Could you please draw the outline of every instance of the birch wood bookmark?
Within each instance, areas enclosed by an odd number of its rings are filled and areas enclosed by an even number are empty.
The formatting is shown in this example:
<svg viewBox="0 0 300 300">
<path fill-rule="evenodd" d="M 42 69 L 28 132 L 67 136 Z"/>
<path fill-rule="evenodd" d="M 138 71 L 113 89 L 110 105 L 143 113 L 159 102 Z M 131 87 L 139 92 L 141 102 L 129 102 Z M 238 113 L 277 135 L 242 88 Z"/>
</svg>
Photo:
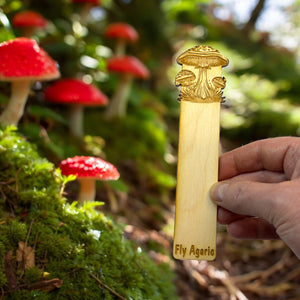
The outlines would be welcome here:
<svg viewBox="0 0 300 300">
<path fill-rule="evenodd" d="M 180 106 L 179 141 L 177 175 L 176 205 L 173 256 L 177 259 L 213 260 L 216 255 L 216 206 L 209 198 L 209 189 L 218 179 L 219 136 L 220 126 L 220 102 L 222 102 L 222 90 L 225 86 L 225 78 L 221 76 L 221 69 L 228 64 L 228 59 L 217 50 L 211 47 L 200 45 L 192 48 L 184 52 L 177 58 L 177 62 L 182 65 L 182 69 L 176 76 L 175 84 L 181 87 L 179 99 L 181 101 Z"/>
</svg>

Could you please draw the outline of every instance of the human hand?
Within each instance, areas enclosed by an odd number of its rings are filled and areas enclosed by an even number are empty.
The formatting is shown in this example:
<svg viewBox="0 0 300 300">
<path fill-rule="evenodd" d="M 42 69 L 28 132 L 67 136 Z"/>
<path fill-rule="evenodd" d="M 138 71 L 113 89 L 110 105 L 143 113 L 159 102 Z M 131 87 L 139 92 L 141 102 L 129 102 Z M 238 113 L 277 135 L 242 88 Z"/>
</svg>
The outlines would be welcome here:
<svg viewBox="0 0 300 300">
<path fill-rule="evenodd" d="M 211 190 L 211 198 L 218 206 L 218 219 L 219 223 L 227 225 L 227 230 L 233 237 L 251 239 L 268 239 L 281 238 L 300 259 L 300 137 L 282 137 L 257 141 L 236 149 L 221 156 L 219 164 L 219 182 L 214 185 Z"/>
</svg>

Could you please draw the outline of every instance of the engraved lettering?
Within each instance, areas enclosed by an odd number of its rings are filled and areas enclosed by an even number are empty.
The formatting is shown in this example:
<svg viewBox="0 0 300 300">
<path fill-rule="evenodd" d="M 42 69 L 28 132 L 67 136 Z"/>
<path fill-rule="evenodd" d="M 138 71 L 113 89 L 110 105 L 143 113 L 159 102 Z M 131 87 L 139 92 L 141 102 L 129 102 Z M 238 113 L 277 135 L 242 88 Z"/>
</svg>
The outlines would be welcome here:
<svg viewBox="0 0 300 300">
<path fill-rule="evenodd" d="M 177 255 L 185 257 L 187 249 L 187 247 L 183 247 L 183 245 L 181 244 L 176 244 L 175 247 L 175 255 Z"/>
<path fill-rule="evenodd" d="M 193 244 L 190 248 L 189 255 L 195 255 L 195 247 Z"/>
<path fill-rule="evenodd" d="M 209 246 L 206 248 L 199 248 L 195 245 L 191 245 L 189 249 L 189 256 L 194 256 L 195 258 L 199 258 L 201 256 L 211 256 L 213 257 L 215 253 L 215 250 L 210 248 L 210 246 Z M 175 254 L 176 252 L 176 247 L 175 249 Z M 179 250 L 179 247 L 178 248 Z M 186 248 L 185 249 L 186 251 Z"/>
</svg>

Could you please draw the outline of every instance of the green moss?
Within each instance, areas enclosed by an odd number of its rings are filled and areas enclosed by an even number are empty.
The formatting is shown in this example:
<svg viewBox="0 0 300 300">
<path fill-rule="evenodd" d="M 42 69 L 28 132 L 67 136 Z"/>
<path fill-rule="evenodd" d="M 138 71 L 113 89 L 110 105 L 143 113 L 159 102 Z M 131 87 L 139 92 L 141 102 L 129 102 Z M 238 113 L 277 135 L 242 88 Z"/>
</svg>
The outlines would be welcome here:
<svg viewBox="0 0 300 300">
<path fill-rule="evenodd" d="M 131 242 L 123 238 L 122 228 L 102 214 L 96 211 L 93 204 L 88 204 L 78 208 L 76 203 L 68 204 L 62 195 L 63 187 L 67 179 L 61 176 L 51 163 L 39 157 L 34 147 L 17 133 L 12 127 L 0 131 L 0 256 L 2 261 L 0 265 L 0 285 L 5 293 L 5 299 L 120 299 L 119 294 L 126 299 L 176 299 L 175 290 L 172 283 L 172 273 L 167 265 L 156 266 L 145 253 Z M 34 265 L 27 268 L 23 267 L 30 260 L 20 246 L 20 242 L 25 243 L 25 248 L 34 250 Z M 53 288 L 49 283 L 54 279 L 62 280 L 63 284 Z M 32 288 L 37 284 L 42 282 L 47 284 L 41 289 Z"/>
</svg>

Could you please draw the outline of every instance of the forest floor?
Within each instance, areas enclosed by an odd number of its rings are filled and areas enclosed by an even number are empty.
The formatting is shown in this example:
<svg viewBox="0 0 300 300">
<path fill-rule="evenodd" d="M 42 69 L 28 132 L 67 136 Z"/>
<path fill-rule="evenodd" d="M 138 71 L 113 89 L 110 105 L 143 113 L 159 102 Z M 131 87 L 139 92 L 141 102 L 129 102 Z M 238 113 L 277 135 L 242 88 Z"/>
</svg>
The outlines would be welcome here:
<svg viewBox="0 0 300 300">
<path fill-rule="evenodd" d="M 279 240 L 267 241 L 239 240 L 231 238 L 227 233 L 225 226 L 219 226 L 217 236 L 217 255 L 216 260 L 212 262 L 191 260 L 182 261 L 173 259 L 172 255 L 173 227 L 175 196 L 171 194 L 169 202 L 164 203 L 160 206 L 149 206 L 142 199 L 144 194 L 153 193 L 152 187 L 137 181 L 137 176 L 130 192 L 117 194 L 118 202 L 117 211 L 112 212 L 108 203 L 99 209 L 110 215 L 117 221 L 126 224 L 124 233 L 126 237 L 134 241 L 149 253 L 150 257 L 157 263 L 169 263 L 176 273 L 175 283 L 180 299 L 187 300 L 213 299 L 220 300 L 235 300 L 258 299 L 262 300 L 287 299 L 300 300 L 300 266 L 299 261 L 293 253 Z M 108 197 L 101 193 L 104 202 L 108 202 Z"/>
</svg>

